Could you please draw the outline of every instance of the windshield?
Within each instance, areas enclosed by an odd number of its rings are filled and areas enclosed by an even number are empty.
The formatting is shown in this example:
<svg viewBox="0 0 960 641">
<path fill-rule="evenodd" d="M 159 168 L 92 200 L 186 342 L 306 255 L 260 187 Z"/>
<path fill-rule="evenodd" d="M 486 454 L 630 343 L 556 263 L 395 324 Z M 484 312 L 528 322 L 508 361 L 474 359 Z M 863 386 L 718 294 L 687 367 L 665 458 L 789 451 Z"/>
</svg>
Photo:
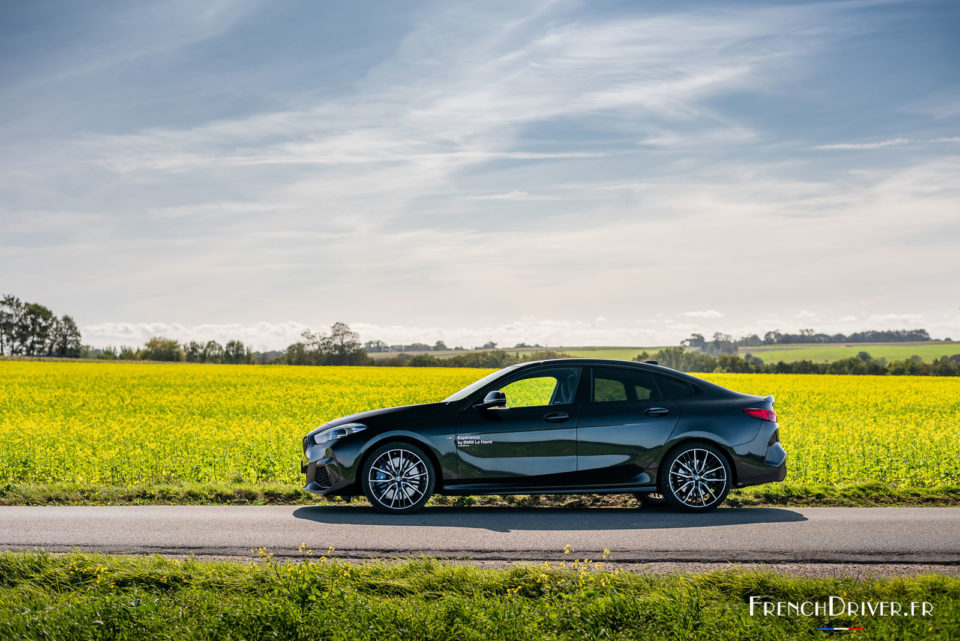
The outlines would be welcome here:
<svg viewBox="0 0 960 641">
<path fill-rule="evenodd" d="M 497 378 L 514 369 L 520 365 L 515 365 L 496 371 L 478 380 L 450 396 L 446 398 L 443 402 L 453 402 L 461 400 L 469 396 Z"/>
</svg>

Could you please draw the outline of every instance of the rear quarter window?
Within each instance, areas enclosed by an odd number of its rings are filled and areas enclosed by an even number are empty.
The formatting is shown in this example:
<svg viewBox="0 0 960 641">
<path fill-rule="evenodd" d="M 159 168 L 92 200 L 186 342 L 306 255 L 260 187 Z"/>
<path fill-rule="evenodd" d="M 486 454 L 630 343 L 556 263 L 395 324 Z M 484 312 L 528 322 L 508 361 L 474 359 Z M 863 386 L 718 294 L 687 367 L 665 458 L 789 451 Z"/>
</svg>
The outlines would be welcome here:
<svg viewBox="0 0 960 641">
<path fill-rule="evenodd" d="M 667 376 L 658 375 L 656 378 L 657 384 L 664 399 L 671 400 L 675 400 L 693 397 L 698 394 L 698 390 L 693 385 L 679 379 Z"/>
</svg>

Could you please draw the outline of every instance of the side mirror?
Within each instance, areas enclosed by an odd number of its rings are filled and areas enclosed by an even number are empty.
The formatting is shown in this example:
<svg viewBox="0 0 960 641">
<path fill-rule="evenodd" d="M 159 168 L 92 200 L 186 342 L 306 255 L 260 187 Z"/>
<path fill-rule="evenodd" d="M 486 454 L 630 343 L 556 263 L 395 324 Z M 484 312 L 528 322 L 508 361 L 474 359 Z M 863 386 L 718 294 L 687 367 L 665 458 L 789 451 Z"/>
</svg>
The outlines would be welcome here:
<svg viewBox="0 0 960 641">
<path fill-rule="evenodd" d="M 487 393 L 484 399 L 481 403 L 475 405 L 474 407 L 481 410 L 484 410 L 496 407 L 505 408 L 507 402 L 505 393 L 499 390 L 494 390 Z"/>
</svg>

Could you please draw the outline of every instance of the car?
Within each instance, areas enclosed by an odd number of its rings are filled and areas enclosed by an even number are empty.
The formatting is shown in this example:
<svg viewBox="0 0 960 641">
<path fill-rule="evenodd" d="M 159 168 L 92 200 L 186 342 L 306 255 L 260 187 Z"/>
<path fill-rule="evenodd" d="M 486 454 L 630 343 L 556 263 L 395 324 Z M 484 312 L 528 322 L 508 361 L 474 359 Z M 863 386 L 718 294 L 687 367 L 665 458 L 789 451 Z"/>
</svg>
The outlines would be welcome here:
<svg viewBox="0 0 960 641">
<path fill-rule="evenodd" d="M 482 378 L 439 402 L 375 410 L 335 419 L 309 432 L 303 440 L 302 470 L 308 493 L 348 498 L 362 493 L 376 510 L 394 515 L 419 511 L 432 495 L 634 493 L 644 506 L 662 505 L 689 512 L 706 512 L 719 506 L 732 488 L 784 480 L 786 473 L 786 454 L 781 445 L 773 398 L 739 393 L 654 363 L 576 358 L 538 361 L 509 366 Z"/>
</svg>

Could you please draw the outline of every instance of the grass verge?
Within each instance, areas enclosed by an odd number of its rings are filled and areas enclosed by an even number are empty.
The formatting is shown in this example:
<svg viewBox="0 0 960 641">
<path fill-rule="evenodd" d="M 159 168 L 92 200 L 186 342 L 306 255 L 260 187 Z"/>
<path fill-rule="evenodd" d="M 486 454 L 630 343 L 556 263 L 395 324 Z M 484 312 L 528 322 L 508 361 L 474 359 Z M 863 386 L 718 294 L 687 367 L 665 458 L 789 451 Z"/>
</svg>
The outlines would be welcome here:
<svg viewBox="0 0 960 641">
<path fill-rule="evenodd" d="M 820 627 L 864 627 L 868 638 L 911 639 L 960 639 L 960 579 L 939 575 L 867 580 L 796 578 L 765 572 L 726 570 L 699 574 L 647 575 L 605 570 L 595 562 L 577 561 L 560 566 L 545 564 L 494 570 L 428 560 L 350 565 L 323 558 L 301 563 L 276 563 L 267 554 L 255 563 L 180 561 L 154 557 L 118 557 L 86 554 L 0 553 L 0 639 L 133 639 L 156 638 L 248 639 L 261 638 L 304 639 L 426 638 L 465 639 L 644 638 L 683 639 L 823 639 Z M 927 602 L 933 606 L 929 617 L 773 616 L 749 615 L 751 595 L 772 601 L 828 602 L 831 595 L 853 602 Z"/>
<path fill-rule="evenodd" d="M 298 485 L 275 483 L 229 483 L 207 484 L 195 483 L 124 486 L 80 484 L 58 482 L 47 484 L 0 484 L 0 505 L 148 505 L 152 504 L 205 505 L 235 504 L 240 505 L 273 505 L 316 504 L 324 501 L 302 491 Z M 793 507 L 862 506 L 960 506 L 960 486 L 902 487 L 876 482 L 833 485 L 804 485 L 781 483 L 744 488 L 732 491 L 725 504 L 732 507 L 788 506 Z M 465 497 L 436 496 L 431 500 L 434 505 L 468 506 L 472 505 L 534 507 L 616 507 L 635 508 L 639 504 L 632 495 L 619 494 L 601 495 L 576 495 L 473 496 Z"/>
</svg>

